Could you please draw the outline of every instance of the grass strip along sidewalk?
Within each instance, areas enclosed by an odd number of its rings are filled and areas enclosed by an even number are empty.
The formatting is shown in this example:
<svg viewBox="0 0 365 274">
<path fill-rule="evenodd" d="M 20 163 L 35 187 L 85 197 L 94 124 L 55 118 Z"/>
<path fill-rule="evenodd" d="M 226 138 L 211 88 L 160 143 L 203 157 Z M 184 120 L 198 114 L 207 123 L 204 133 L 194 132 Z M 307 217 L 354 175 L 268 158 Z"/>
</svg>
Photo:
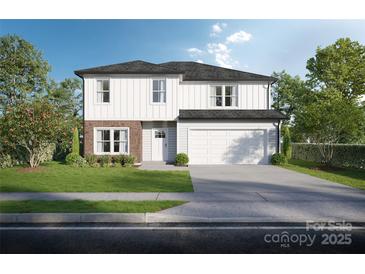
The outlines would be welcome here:
<svg viewBox="0 0 365 274">
<path fill-rule="evenodd" d="M 176 206 L 182 205 L 186 201 L 177 201 L 173 200 L 169 201 L 89 201 L 83 200 L 59 201 L 29 200 L 24 200 L 22 201 L 0 201 L 0 213 L 140 213 L 155 212 Z"/>
</svg>

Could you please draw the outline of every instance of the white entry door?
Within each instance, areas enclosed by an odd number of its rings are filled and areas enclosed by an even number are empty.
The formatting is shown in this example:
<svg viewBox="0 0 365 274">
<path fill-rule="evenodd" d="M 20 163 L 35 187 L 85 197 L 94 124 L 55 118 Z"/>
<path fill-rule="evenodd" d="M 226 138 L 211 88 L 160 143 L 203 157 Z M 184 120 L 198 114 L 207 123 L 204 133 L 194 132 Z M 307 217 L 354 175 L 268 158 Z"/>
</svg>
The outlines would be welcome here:
<svg viewBox="0 0 365 274">
<path fill-rule="evenodd" d="M 167 161 L 167 157 L 168 145 L 167 141 L 168 137 L 167 130 L 166 128 L 157 128 L 152 130 L 152 160 L 155 161 Z"/>
<path fill-rule="evenodd" d="M 190 164 L 268 164 L 267 149 L 267 143 L 265 140 L 265 131 L 263 130 L 222 129 L 191 129 L 189 133 L 189 150 Z"/>
</svg>

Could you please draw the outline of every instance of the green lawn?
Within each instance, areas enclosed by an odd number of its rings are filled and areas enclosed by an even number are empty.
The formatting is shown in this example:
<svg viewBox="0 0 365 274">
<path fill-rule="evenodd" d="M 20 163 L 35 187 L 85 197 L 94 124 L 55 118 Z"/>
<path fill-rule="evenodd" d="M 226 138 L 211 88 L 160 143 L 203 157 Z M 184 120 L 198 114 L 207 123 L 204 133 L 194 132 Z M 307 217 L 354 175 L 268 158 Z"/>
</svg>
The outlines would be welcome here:
<svg viewBox="0 0 365 274">
<path fill-rule="evenodd" d="M 42 166 L 38 172 L 22 172 L 21 168 L 17 167 L 4 169 L 0 169 L 0 192 L 192 192 L 193 190 L 190 175 L 188 171 L 154 171 L 140 170 L 136 168 L 109 167 L 107 168 L 81 168 L 71 167 L 58 162 L 50 162 Z"/>
<path fill-rule="evenodd" d="M 283 167 L 295 171 L 303 173 L 338 183 L 365 190 L 365 170 L 355 169 L 351 168 L 335 169 L 330 171 L 318 170 L 312 169 L 320 166 L 320 163 L 311 162 L 300 160 L 295 160 L 291 159 L 289 163 L 281 167 Z"/>
<path fill-rule="evenodd" d="M 165 209 L 184 204 L 184 201 L 86 201 L 82 200 L 62 201 L 52 201 L 30 200 L 25 200 L 23 201 L 0 201 L 0 213 L 135 213 L 156 212 Z"/>
</svg>

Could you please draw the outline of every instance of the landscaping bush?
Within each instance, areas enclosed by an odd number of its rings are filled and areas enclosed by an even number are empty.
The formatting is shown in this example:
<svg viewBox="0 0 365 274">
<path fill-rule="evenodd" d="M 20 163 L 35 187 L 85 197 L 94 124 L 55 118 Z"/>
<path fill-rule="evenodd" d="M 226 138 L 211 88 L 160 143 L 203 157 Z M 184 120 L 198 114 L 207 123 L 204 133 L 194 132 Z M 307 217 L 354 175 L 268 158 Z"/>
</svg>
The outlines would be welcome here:
<svg viewBox="0 0 365 274">
<path fill-rule="evenodd" d="M 97 167 L 99 166 L 98 161 L 98 159 L 96 155 L 90 154 L 89 155 L 85 155 L 85 159 L 90 167 Z"/>
<path fill-rule="evenodd" d="M 362 169 L 365 169 L 365 145 L 347 144 L 333 144 L 333 156 L 330 162 L 330 165 L 338 167 L 350 167 Z M 293 143 L 292 146 L 293 149 L 292 158 L 302 160 L 311 161 L 320 163 L 323 162 L 322 157 L 317 144 L 299 143 Z"/>
<path fill-rule="evenodd" d="M 291 140 L 290 131 L 288 127 L 286 125 L 282 130 L 283 139 L 282 150 L 283 153 L 287 159 L 291 159 L 292 153 L 292 149 Z"/>
<path fill-rule="evenodd" d="M 125 154 L 121 155 L 114 156 L 114 160 L 115 164 L 119 164 L 123 167 L 130 167 L 134 165 L 135 161 L 135 157 L 131 155 L 123 155 Z"/>
<path fill-rule="evenodd" d="M 80 153 L 80 146 L 79 135 L 77 127 L 76 126 L 73 130 L 72 148 L 72 153 L 77 154 L 79 155 Z"/>
<path fill-rule="evenodd" d="M 0 154 L 0 168 L 6 168 L 13 167 L 13 163 L 11 155 L 7 154 Z"/>
<path fill-rule="evenodd" d="M 65 161 L 66 159 L 66 164 L 69 165 L 76 167 L 84 167 L 88 166 L 88 165 L 85 159 L 79 155 L 77 154 L 71 153 L 67 155 Z"/>
<path fill-rule="evenodd" d="M 98 161 L 101 167 L 111 167 L 112 165 L 112 160 L 113 160 L 111 156 L 109 155 L 103 155 L 98 158 Z"/>
<path fill-rule="evenodd" d="M 287 159 L 284 154 L 280 153 L 274 153 L 271 158 L 271 163 L 274 165 L 282 165 L 287 163 Z"/>
<path fill-rule="evenodd" d="M 176 156 L 176 162 L 175 160 L 176 165 L 180 166 L 184 166 L 188 164 L 189 160 L 189 158 L 187 154 L 183 153 L 178 153 Z"/>
</svg>

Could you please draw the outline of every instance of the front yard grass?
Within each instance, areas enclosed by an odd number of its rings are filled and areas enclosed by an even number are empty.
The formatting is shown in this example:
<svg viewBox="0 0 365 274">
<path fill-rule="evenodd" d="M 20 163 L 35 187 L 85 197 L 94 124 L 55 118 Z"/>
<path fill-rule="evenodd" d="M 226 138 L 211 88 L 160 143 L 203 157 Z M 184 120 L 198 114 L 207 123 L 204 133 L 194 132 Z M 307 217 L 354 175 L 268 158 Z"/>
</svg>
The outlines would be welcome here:
<svg viewBox="0 0 365 274">
<path fill-rule="evenodd" d="M 136 168 L 109 167 L 105 168 L 81 168 L 73 167 L 57 162 L 50 162 L 43 165 L 37 170 L 28 170 L 17 167 L 4 169 L 0 169 L 0 192 L 192 192 L 193 190 L 190 175 L 188 171 L 160 171 L 140 170 Z"/>
<path fill-rule="evenodd" d="M 298 160 L 291 159 L 288 164 L 282 166 L 282 167 L 295 171 L 303 173 L 323 179 L 331 181 L 349 186 L 360 189 L 365 190 L 365 170 L 356 169 L 352 168 L 336 168 L 325 170 L 320 169 L 321 165 L 320 163 Z"/>
<path fill-rule="evenodd" d="M 88 201 L 82 200 L 60 201 L 29 200 L 24 200 L 22 201 L 0 201 L 0 213 L 139 213 L 156 212 L 165 209 L 184 204 L 184 201 L 110 201 Z"/>
</svg>

